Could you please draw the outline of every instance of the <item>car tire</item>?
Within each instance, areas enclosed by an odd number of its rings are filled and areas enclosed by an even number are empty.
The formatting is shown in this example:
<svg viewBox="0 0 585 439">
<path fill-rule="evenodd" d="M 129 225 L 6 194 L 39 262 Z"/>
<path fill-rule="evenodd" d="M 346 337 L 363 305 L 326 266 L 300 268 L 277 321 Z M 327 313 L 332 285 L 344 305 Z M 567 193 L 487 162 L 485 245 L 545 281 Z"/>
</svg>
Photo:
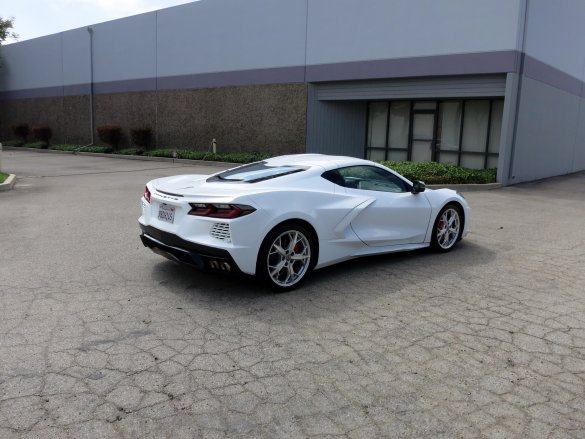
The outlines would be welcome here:
<svg viewBox="0 0 585 439">
<path fill-rule="evenodd" d="M 311 272 L 316 262 L 316 248 L 312 236 L 304 226 L 292 223 L 288 223 L 276 227 L 266 236 L 260 249 L 257 264 L 257 277 L 275 291 L 289 291 L 299 286 Z"/>
<path fill-rule="evenodd" d="M 432 231 L 431 246 L 436 252 L 448 252 L 454 247 L 461 238 L 463 227 L 463 219 L 461 209 L 457 206 L 453 204 L 449 204 L 440 211 L 435 220 Z"/>
</svg>

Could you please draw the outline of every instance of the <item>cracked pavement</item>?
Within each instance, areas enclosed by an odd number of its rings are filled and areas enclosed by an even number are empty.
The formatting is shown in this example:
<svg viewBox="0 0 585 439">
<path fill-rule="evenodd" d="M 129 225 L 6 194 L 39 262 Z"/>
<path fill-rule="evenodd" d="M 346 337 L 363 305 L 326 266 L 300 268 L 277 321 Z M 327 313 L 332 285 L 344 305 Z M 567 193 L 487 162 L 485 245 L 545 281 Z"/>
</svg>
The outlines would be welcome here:
<svg viewBox="0 0 585 439">
<path fill-rule="evenodd" d="M 138 238 L 139 199 L 146 181 L 158 176 L 215 171 L 216 167 L 4 150 L 3 168 L 20 176 L 14 190 L 0 194 L 0 438 L 221 438 L 225 437 L 292 438 L 585 438 L 585 173 L 492 191 L 466 193 L 474 214 L 472 232 L 452 253 L 440 255 L 425 251 L 365 258 L 316 271 L 300 290 L 274 295 L 249 279 L 199 273 L 166 260 L 143 247 Z"/>
</svg>

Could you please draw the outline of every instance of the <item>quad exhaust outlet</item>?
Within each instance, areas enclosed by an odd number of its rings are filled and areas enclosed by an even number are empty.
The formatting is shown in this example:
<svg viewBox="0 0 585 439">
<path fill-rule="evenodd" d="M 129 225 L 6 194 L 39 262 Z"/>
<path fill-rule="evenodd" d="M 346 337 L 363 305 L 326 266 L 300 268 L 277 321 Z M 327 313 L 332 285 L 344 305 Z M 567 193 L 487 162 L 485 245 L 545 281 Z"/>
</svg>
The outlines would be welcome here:
<svg viewBox="0 0 585 439">
<path fill-rule="evenodd" d="M 209 264 L 211 268 L 212 269 L 218 271 L 231 272 L 231 265 L 227 262 L 224 261 L 210 260 Z"/>
</svg>

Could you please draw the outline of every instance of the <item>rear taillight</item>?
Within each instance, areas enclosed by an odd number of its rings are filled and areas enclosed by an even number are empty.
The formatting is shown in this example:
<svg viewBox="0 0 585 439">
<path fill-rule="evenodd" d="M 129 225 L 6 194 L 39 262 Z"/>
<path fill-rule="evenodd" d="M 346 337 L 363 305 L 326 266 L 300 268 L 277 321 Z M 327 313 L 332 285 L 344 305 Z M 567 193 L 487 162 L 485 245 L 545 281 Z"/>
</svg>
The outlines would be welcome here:
<svg viewBox="0 0 585 439">
<path fill-rule="evenodd" d="M 190 215 L 214 218 L 232 219 L 244 216 L 254 212 L 255 208 L 247 205 L 233 204 L 220 204 L 198 203 L 190 203 L 192 208 L 188 215 Z"/>
<path fill-rule="evenodd" d="M 148 188 L 149 187 L 145 187 L 144 196 L 145 200 L 150 203 L 151 197 L 151 193 Z"/>
</svg>

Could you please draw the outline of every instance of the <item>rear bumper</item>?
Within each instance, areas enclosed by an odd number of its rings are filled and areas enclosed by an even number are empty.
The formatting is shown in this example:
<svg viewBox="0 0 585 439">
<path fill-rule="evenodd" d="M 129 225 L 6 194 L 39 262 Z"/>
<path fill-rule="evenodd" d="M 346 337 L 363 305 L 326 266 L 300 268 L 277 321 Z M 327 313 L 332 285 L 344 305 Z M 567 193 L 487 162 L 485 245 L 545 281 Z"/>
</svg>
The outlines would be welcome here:
<svg viewBox="0 0 585 439">
<path fill-rule="evenodd" d="M 227 250 L 207 246 L 193 243 L 185 240 L 176 235 L 159 230 L 153 227 L 140 224 L 142 231 L 140 238 L 144 246 L 148 247 L 154 252 L 176 262 L 180 262 L 194 267 L 200 270 L 209 270 L 223 272 L 241 273 L 241 271 Z"/>
</svg>

